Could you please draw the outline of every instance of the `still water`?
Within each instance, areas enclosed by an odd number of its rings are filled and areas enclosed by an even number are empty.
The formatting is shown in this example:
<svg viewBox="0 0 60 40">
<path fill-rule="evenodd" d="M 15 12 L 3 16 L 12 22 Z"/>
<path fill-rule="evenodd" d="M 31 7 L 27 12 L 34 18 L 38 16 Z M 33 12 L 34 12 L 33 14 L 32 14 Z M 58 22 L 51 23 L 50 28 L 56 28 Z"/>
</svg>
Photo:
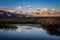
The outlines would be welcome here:
<svg viewBox="0 0 60 40">
<path fill-rule="evenodd" d="M 60 40 L 60 29 L 50 29 L 44 28 L 40 25 L 36 24 L 13 24 L 11 25 L 12 27 L 15 26 L 18 28 L 0 28 L 0 40 Z"/>
</svg>

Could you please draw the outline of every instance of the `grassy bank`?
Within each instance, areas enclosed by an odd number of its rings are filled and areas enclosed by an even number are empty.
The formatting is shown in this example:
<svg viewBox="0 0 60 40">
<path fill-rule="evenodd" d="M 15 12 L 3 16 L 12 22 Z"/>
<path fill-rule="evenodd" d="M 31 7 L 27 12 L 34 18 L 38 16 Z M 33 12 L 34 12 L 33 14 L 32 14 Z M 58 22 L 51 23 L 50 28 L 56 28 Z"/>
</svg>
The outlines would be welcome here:
<svg viewBox="0 0 60 40">
<path fill-rule="evenodd" d="M 38 24 L 41 25 L 42 27 L 48 27 L 48 28 L 60 28 L 60 17 L 38 17 L 38 18 L 32 18 L 34 21 L 22 21 L 22 20 L 27 20 L 27 18 L 21 19 L 20 18 L 17 18 L 17 19 L 14 18 L 14 19 L 12 19 L 11 18 L 9 19 L 9 18 L 6 18 L 6 19 L 5 18 L 4 19 L 1 19 L 1 21 L 0 21 L 0 27 L 2 28 L 2 27 L 9 27 L 9 28 L 13 26 L 6 26 L 11 24 Z M 21 20 L 21 21 L 20 21 Z"/>
</svg>

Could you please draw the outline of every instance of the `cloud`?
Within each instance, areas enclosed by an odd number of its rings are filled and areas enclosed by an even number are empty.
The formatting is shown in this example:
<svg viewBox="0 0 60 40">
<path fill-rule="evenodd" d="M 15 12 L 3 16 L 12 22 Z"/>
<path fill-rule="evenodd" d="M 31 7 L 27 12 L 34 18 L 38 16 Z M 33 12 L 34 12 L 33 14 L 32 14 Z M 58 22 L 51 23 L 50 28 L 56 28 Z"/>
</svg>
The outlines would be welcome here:
<svg viewBox="0 0 60 40">
<path fill-rule="evenodd" d="M 29 9 L 33 8 L 29 5 L 25 8 Z"/>
<path fill-rule="evenodd" d="M 16 10 L 21 10 L 22 8 L 20 5 L 19 8 L 18 6 Z"/>
<path fill-rule="evenodd" d="M 9 9 L 9 8 L 4 6 L 0 6 L 0 9 Z"/>
</svg>

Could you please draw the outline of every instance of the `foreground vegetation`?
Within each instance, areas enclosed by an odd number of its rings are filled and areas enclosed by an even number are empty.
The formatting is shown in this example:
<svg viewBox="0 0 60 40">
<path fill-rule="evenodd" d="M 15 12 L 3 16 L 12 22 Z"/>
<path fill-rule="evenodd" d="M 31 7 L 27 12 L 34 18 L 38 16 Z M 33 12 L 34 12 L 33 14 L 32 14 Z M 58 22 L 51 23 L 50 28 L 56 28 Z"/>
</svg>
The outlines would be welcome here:
<svg viewBox="0 0 60 40">
<path fill-rule="evenodd" d="M 7 25 L 14 24 L 38 24 L 42 26 L 42 27 L 51 28 L 60 28 L 60 17 L 49 17 L 51 18 L 47 17 L 42 17 L 44 18 L 40 17 L 38 18 L 32 18 L 34 20 L 30 21 L 24 21 L 22 20 L 27 20 L 28 18 L 24 19 L 26 18 L 21 19 L 23 18 L 12 19 L 14 20 L 10 19 L 6 18 L 8 19 L 4 19 L 2 20 L 1 18 L 0 23 L 0 28 L 4 28 L 4 27 L 9 28 L 13 27 L 11 28 L 16 28 L 16 26 L 9 26 Z M 20 20 L 21 20 L 21 21 L 20 22 Z M 30 19 L 30 18 L 29 18 L 29 19 Z"/>
</svg>

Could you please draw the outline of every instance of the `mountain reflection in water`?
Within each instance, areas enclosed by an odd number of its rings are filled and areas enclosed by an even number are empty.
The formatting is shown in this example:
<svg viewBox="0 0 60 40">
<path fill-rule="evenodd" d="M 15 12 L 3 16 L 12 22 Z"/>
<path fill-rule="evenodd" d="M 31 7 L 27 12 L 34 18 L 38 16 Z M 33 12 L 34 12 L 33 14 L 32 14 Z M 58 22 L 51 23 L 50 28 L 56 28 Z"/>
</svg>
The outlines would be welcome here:
<svg viewBox="0 0 60 40">
<path fill-rule="evenodd" d="M 40 39 L 45 40 L 43 39 L 48 40 L 60 40 L 60 29 L 55 29 L 49 28 L 51 29 L 45 28 L 37 24 L 13 24 L 10 26 L 16 26 L 18 28 L 4 28 L 0 29 L 0 36 L 1 34 L 0 39 L 4 38 L 3 39 L 7 38 L 10 39 L 25 39 L 23 40 L 27 39 L 25 40 L 30 39 L 34 39 L 32 40 L 37 39 L 35 40 L 39 39 L 40 40 Z"/>
<path fill-rule="evenodd" d="M 10 32 L 14 31 L 18 32 L 27 31 L 25 32 L 35 30 L 40 30 L 41 28 L 41 26 L 37 24 L 14 24 L 10 26 L 16 26 L 18 28 L 6 28 L 0 29 L 0 32 L 9 32 L 12 31 Z"/>
</svg>

